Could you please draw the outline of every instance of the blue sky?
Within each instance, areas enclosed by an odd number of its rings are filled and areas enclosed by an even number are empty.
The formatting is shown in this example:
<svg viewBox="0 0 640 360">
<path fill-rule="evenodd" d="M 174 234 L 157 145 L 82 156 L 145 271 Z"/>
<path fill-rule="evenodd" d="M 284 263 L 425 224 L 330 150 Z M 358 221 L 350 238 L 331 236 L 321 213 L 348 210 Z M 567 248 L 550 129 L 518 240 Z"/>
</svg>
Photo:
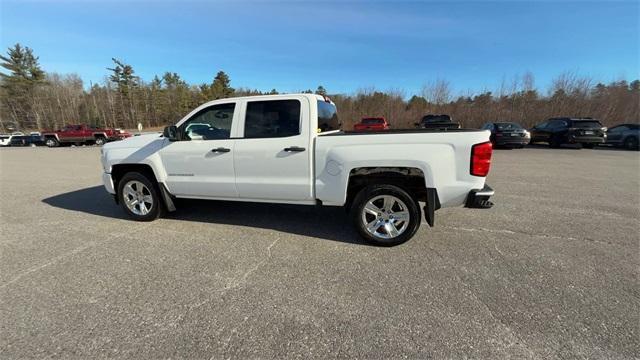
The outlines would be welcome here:
<svg viewBox="0 0 640 360">
<path fill-rule="evenodd" d="M 219 69 L 230 74 L 233 86 L 284 91 L 298 91 L 323 85 L 332 93 L 350 93 L 362 88 L 404 89 L 407 94 L 417 93 L 422 86 L 439 78 L 448 80 L 456 93 L 496 89 L 502 82 L 529 71 L 533 73 L 538 87 L 546 88 L 554 77 L 567 70 L 603 81 L 639 78 L 640 2 L 471 1 L 436 2 L 426 1 L 401 2 L 395 1 L 214 1 L 29 1 L 1 0 L 0 46 L 4 50 L 16 41 L 33 48 L 47 72 L 78 73 L 85 81 L 102 82 L 113 56 L 133 65 L 137 74 L 146 80 L 166 71 L 177 72 L 190 83 L 210 82 Z"/>
</svg>

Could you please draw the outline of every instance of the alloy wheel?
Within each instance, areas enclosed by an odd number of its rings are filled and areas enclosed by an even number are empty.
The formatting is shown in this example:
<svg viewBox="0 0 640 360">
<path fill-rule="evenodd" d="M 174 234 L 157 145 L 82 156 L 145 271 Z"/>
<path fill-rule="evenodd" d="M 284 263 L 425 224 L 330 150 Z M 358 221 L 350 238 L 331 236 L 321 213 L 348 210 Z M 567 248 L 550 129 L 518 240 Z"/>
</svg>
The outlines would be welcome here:
<svg viewBox="0 0 640 360">
<path fill-rule="evenodd" d="M 123 199 L 128 209 L 134 214 L 143 216 L 148 214 L 151 210 L 154 204 L 154 200 L 149 189 L 141 182 L 136 180 L 131 180 L 124 185 L 123 190 Z"/>
<path fill-rule="evenodd" d="M 407 206 L 403 201 L 396 197 L 391 195 L 379 195 L 369 200 L 363 208 L 361 216 L 362 221 L 367 231 L 372 235 L 378 238 L 385 239 L 391 239 L 400 236 L 408 227 L 410 219 L 410 214 Z"/>
</svg>

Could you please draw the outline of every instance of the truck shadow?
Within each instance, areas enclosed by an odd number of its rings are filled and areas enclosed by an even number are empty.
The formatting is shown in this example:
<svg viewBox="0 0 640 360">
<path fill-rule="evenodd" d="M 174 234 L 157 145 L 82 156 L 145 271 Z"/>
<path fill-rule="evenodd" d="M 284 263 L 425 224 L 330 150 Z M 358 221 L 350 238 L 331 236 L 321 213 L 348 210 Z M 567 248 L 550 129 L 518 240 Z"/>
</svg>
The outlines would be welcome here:
<svg viewBox="0 0 640 360">
<path fill-rule="evenodd" d="M 328 240 L 360 245 L 366 245 L 351 225 L 347 215 L 342 207 L 317 207 L 311 206 L 257 203 L 217 201 L 193 200 L 180 199 L 176 204 L 177 211 L 163 216 L 167 219 L 217 224 L 244 226 L 274 230 L 298 235 L 314 237 Z M 67 210 L 77 211 L 97 216 L 119 219 L 129 220 L 123 209 L 116 205 L 111 196 L 107 194 L 102 186 L 95 186 L 49 197 L 41 201 L 51 206 Z"/>
</svg>

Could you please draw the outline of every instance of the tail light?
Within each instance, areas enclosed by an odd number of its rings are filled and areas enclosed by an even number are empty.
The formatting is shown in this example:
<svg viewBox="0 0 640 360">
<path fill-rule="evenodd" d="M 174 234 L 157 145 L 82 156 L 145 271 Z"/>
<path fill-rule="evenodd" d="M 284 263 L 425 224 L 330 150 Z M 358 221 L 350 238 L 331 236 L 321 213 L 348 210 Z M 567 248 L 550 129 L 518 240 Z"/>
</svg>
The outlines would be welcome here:
<svg viewBox="0 0 640 360">
<path fill-rule="evenodd" d="M 491 160 L 492 152 L 492 146 L 491 142 L 487 142 L 483 143 L 472 145 L 471 155 L 470 170 L 470 174 L 474 176 L 485 177 L 488 173 L 490 169 Z"/>
</svg>

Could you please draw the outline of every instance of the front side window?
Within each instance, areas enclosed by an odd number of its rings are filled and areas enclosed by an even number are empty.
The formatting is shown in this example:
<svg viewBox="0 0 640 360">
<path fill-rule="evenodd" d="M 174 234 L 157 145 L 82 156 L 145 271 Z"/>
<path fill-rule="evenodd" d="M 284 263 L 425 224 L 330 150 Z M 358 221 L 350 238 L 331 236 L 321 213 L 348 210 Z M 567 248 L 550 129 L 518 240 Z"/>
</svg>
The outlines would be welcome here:
<svg viewBox="0 0 640 360">
<path fill-rule="evenodd" d="M 235 103 L 224 104 L 214 105 L 201 110 L 180 126 L 180 130 L 183 135 L 183 140 L 207 140 L 230 139 L 231 128 L 235 107 Z"/>
<path fill-rule="evenodd" d="M 300 119 L 301 103 L 297 100 L 274 100 L 270 101 L 254 101 L 248 102 L 247 106 L 244 130 L 244 138 L 262 138 L 285 137 L 292 136 L 300 134 Z"/>
</svg>

